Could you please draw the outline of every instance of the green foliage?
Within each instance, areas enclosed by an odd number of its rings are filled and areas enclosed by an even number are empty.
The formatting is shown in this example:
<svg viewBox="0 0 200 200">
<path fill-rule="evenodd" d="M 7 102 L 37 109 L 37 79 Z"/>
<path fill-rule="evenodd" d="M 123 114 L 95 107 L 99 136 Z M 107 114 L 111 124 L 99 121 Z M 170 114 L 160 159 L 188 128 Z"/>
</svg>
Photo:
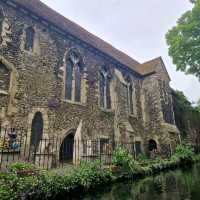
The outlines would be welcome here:
<svg viewBox="0 0 200 200">
<path fill-rule="evenodd" d="M 172 157 L 172 160 L 178 160 L 178 159 L 182 162 L 192 162 L 193 160 L 194 155 L 195 155 L 191 146 L 186 144 L 179 144 L 178 146 L 177 144 L 177 148 L 176 146 L 175 152 Z"/>
<path fill-rule="evenodd" d="M 36 168 L 33 164 L 29 163 L 20 162 L 16 162 L 16 163 L 11 164 L 8 169 L 10 172 L 15 173 L 19 171 L 26 170 L 35 170 Z"/>
<path fill-rule="evenodd" d="M 172 91 L 172 95 L 174 104 L 174 111 L 176 124 L 178 127 L 181 133 L 181 137 L 183 141 L 185 139 L 189 136 L 191 136 L 191 132 L 194 132 L 199 133 L 200 131 L 200 112 L 197 111 L 197 109 L 195 109 L 187 99 L 183 93 L 179 91 Z M 197 138 L 193 138 L 195 142 L 196 139 Z M 195 136 L 198 137 L 198 135 Z"/>
<path fill-rule="evenodd" d="M 83 162 L 76 168 L 66 174 L 61 175 L 54 173 L 46 171 L 41 172 L 38 176 L 30 176 L 22 177 L 17 175 L 16 170 L 23 169 L 29 169 L 30 166 L 20 163 L 12 165 L 10 172 L 6 174 L 0 174 L 0 200 L 16 200 L 21 198 L 26 199 L 53 199 L 66 194 L 76 189 L 83 190 L 87 190 L 90 188 L 95 187 L 103 183 L 108 183 L 112 179 L 112 175 L 110 171 L 100 168 L 100 161 L 95 162 Z"/>
<path fill-rule="evenodd" d="M 141 168 L 139 164 L 136 160 L 135 161 L 133 157 L 125 148 L 121 147 L 117 147 L 113 154 L 113 156 L 112 163 L 117 166 L 121 167 L 121 168 L 124 172 L 128 172 L 133 174 L 137 173 L 141 171 Z"/>
<path fill-rule="evenodd" d="M 178 21 L 176 26 L 171 29 L 166 35 L 167 43 L 169 46 L 169 55 L 172 57 L 173 61 L 177 68 L 177 70 L 183 71 L 187 73 L 188 74 L 192 74 L 199 78 L 200 80 L 200 50 L 199 46 L 200 40 L 200 0 L 191 0 L 194 4 L 193 10 L 185 12 Z"/>
</svg>

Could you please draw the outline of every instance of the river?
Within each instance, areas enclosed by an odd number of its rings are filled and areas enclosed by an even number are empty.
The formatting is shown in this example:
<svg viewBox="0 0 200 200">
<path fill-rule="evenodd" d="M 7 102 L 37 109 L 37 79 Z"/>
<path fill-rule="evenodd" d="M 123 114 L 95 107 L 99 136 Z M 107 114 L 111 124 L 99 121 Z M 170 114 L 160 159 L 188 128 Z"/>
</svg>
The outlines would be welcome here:
<svg viewBox="0 0 200 200">
<path fill-rule="evenodd" d="M 82 198 L 84 200 L 200 200 L 200 163 L 188 169 L 184 169 L 162 173 L 156 176 L 147 177 L 147 178 L 134 182 L 129 181 L 129 182 L 118 183 L 111 186 L 106 186 L 100 191 L 95 193 L 89 194 Z"/>
</svg>

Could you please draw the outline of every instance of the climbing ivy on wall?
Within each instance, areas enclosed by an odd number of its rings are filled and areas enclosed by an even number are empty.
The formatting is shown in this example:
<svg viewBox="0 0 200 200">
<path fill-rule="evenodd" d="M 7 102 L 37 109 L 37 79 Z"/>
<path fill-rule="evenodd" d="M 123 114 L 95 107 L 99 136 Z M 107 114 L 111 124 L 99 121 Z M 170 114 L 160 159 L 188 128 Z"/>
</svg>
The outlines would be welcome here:
<svg viewBox="0 0 200 200">
<path fill-rule="evenodd" d="M 190 140 L 191 140 L 193 136 L 195 140 L 200 139 L 200 112 L 197 107 L 193 107 L 191 104 L 182 92 L 173 90 L 172 92 L 174 109 L 175 117 L 176 124 L 179 129 L 181 133 L 182 140 L 190 138 Z"/>
</svg>

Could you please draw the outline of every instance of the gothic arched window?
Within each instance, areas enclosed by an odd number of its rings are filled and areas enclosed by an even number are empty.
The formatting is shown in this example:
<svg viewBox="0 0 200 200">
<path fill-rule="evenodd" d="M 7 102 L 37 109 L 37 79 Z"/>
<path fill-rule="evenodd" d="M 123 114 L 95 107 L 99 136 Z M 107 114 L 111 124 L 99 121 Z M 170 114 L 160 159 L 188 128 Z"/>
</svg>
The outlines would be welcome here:
<svg viewBox="0 0 200 200">
<path fill-rule="evenodd" d="M 111 108 L 111 104 L 110 89 L 110 79 L 108 71 L 106 69 L 102 69 L 100 72 L 100 106 L 105 109 L 109 109 Z"/>
<path fill-rule="evenodd" d="M 25 31 L 26 36 L 25 43 L 25 50 L 29 51 L 33 51 L 34 44 L 35 32 L 35 31 L 32 27 L 28 27 Z"/>
<path fill-rule="evenodd" d="M 76 102 L 81 102 L 81 64 L 81 58 L 77 50 L 73 49 L 68 53 L 68 55 L 66 65 L 65 85 L 65 99 L 69 100 L 73 100 Z M 74 78 L 74 83 L 73 81 Z"/>
<path fill-rule="evenodd" d="M 128 101 L 129 113 L 132 114 L 133 114 L 133 88 L 132 84 L 128 84 Z"/>
<path fill-rule="evenodd" d="M 2 12 L 0 10 L 0 44 L 2 41 L 2 36 L 3 26 L 4 16 Z"/>
<path fill-rule="evenodd" d="M 8 92 L 9 88 L 10 78 L 10 72 L 4 64 L 0 62 L 0 90 L 2 90 Z"/>
<path fill-rule="evenodd" d="M 129 76 L 125 76 L 126 84 L 126 91 L 127 89 L 126 93 L 127 97 L 127 102 L 126 100 L 129 114 L 134 114 L 134 108 L 133 110 L 134 105 L 133 100 L 134 92 L 134 88 L 131 78 Z"/>
<path fill-rule="evenodd" d="M 73 63 L 69 60 L 67 60 L 66 69 L 65 84 L 65 99 L 71 100 L 72 98 L 72 87 L 73 71 Z"/>
</svg>

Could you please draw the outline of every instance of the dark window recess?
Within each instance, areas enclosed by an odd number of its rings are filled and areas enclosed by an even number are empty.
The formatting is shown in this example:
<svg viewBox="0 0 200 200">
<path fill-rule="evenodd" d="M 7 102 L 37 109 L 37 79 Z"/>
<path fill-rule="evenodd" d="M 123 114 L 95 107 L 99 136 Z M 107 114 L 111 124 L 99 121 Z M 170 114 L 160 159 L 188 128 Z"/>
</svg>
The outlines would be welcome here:
<svg viewBox="0 0 200 200">
<path fill-rule="evenodd" d="M 9 89 L 10 77 L 10 72 L 4 64 L 0 63 L 0 89 L 6 91 L 10 90 Z"/>
<path fill-rule="evenodd" d="M 111 103 L 110 90 L 110 81 L 107 77 L 106 86 L 106 103 L 107 109 L 110 109 L 111 107 Z"/>
<path fill-rule="evenodd" d="M 66 66 L 66 70 L 65 83 L 65 99 L 70 100 L 72 99 L 72 84 L 73 70 L 73 66 L 71 61 L 69 59 Z"/>
<path fill-rule="evenodd" d="M 81 75 L 80 66 L 78 65 L 76 66 L 75 75 L 75 100 L 76 102 L 80 102 L 81 100 Z"/>
<path fill-rule="evenodd" d="M 129 85 L 129 108 L 130 114 L 133 114 L 133 90 L 132 85 Z"/>
<path fill-rule="evenodd" d="M 2 43 L 2 37 L 3 25 L 4 17 L 2 13 L 0 11 L 0 43 Z"/>
<path fill-rule="evenodd" d="M 140 141 L 136 141 L 135 144 L 135 152 L 136 156 L 137 156 L 142 153 L 141 146 L 141 142 Z"/>
<path fill-rule="evenodd" d="M 150 141 L 149 139 L 149 151 L 152 151 L 157 149 L 157 144 L 155 140 L 151 139 Z"/>
<path fill-rule="evenodd" d="M 104 91 L 105 85 L 105 78 L 103 74 L 101 72 L 100 75 L 100 106 L 103 108 L 105 108 L 105 98 L 104 100 L 105 93 L 105 89 Z"/>
<path fill-rule="evenodd" d="M 35 153 L 38 149 L 41 138 L 42 140 L 43 130 L 43 121 L 42 114 L 39 112 L 37 112 L 34 117 L 32 122 L 31 135 L 31 147 L 34 149 Z"/>
<path fill-rule="evenodd" d="M 33 51 L 34 43 L 35 32 L 33 28 L 31 27 L 30 27 L 26 29 L 26 35 L 25 46 L 25 50 L 29 51 Z"/>
</svg>

